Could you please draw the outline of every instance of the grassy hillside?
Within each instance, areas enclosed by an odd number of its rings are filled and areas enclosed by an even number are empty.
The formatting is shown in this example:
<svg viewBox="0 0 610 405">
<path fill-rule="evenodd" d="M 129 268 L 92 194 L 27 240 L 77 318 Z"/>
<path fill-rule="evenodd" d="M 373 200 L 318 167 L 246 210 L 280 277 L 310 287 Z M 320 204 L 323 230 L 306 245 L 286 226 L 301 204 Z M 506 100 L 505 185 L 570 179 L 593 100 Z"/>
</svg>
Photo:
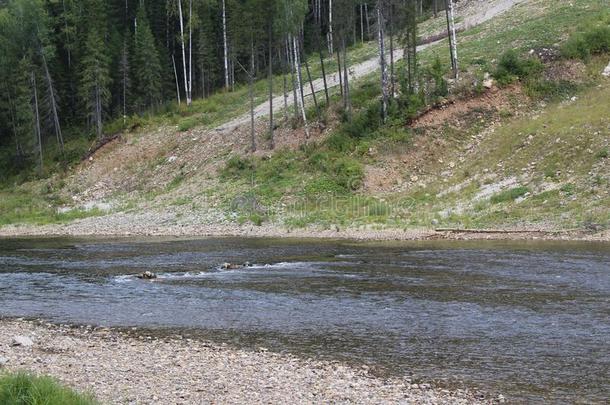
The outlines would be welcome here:
<svg viewBox="0 0 610 405">
<path fill-rule="evenodd" d="M 610 97 L 610 81 L 600 75 L 610 57 L 604 44 L 610 19 L 606 0 L 526 0 L 501 16 L 460 34 L 461 81 L 448 83 L 451 91 L 447 97 L 425 97 L 426 105 L 404 102 L 393 107 L 390 121 L 382 126 L 378 119 L 378 78 L 376 73 L 356 81 L 352 90 L 354 115 L 348 123 L 336 93 L 324 116 L 325 128 L 312 128 L 312 138 L 306 141 L 303 130 L 286 121 L 277 131 L 276 151 L 266 148 L 265 121 L 258 122 L 260 151 L 255 154 L 247 153 L 248 128 L 222 133 L 210 129 L 248 110 L 245 88 L 197 102 L 191 110 L 171 109 L 163 113 L 116 123 L 108 132 L 129 128 L 120 138 L 63 175 L 0 190 L 0 225 L 14 223 L 46 224 L 121 212 L 132 215 L 144 212 L 167 213 L 164 223 L 180 223 L 275 224 L 282 227 L 357 227 L 374 228 L 449 227 L 576 228 L 594 231 L 610 227 L 609 164 L 610 121 L 607 101 Z M 420 52 L 420 67 L 428 83 L 449 72 L 447 46 L 445 40 Z M 364 44 L 352 50 L 351 60 L 366 60 L 374 50 L 374 44 Z M 256 84 L 256 99 L 263 103 L 267 85 L 264 80 Z M 492 89 L 482 86 L 489 73 L 497 79 Z M 436 20 L 425 24 L 424 29 L 434 32 Z M 589 53 L 584 48 L 594 43 L 602 44 Z M 278 76 L 275 89 L 281 88 L 282 79 Z"/>
</svg>

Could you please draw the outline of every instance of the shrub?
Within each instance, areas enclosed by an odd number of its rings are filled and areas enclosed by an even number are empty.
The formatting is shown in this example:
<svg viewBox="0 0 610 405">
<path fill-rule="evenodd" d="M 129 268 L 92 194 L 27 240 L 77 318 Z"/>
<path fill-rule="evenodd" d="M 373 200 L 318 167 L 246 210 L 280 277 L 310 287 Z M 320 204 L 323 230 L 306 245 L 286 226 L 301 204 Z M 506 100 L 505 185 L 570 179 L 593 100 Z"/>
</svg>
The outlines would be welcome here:
<svg viewBox="0 0 610 405">
<path fill-rule="evenodd" d="M 429 80 L 432 80 L 434 84 L 434 89 L 431 95 L 433 98 L 444 97 L 448 96 L 448 84 L 444 77 L 445 70 L 443 66 L 439 56 L 437 55 L 433 63 L 427 70 L 426 74 Z"/>
<path fill-rule="evenodd" d="M 178 130 L 181 132 L 185 132 L 201 124 L 201 120 L 196 116 L 191 116 L 193 117 L 188 117 L 180 121 L 178 125 Z"/>
<path fill-rule="evenodd" d="M 368 206 L 368 215 L 371 216 L 381 217 L 389 215 L 391 211 L 390 207 L 388 205 L 381 202 L 376 202 Z"/>
<path fill-rule="evenodd" d="M 254 170 L 254 166 L 253 162 L 249 159 L 238 156 L 232 156 L 225 165 L 224 169 L 222 169 L 221 176 L 227 178 L 235 178 L 240 177 L 244 175 L 244 173 L 249 173 Z"/>
<path fill-rule="evenodd" d="M 579 86 L 572 82 L 564 80 L 556 81 L 552 81 L 541 78 L 535 78 L 537 79 L 528 80 L 526 84 L 526 93 L 532 98 L 553 100 L 558 99 L 564 99 L 572 95 L 577 91 Z"/>
<path fill-rule="evenodd" d="M 356 147 L 356 142 L 345 133 L 341 131 L 336 131 L 331 135 L 329 136 L 325 142 L 327 146 L 330 150 L 343 153 L 352 151 Z"/>
<path fill-rule="evenodd" d="M 374 100 L 367 105 L 363 110 L 353 115 L 352 120 L 347 122 L 342 126 L 341 131 L 351 138 L 356 139 L 360 139 L 368 137 L 381 125 L 381 117 L 380 104 L 378 100 Z"/>
<path fill-rule="evenodd" d="M 54 379 L 47 377 L 37 377 L 24 373 L 0 375 L 0 404 L 29 405 L 93 405 L 97 403 L 92 396 L 79 394 L 67 388 L 60 386 Z"/>
<path fill-rule="evenodd" d="M 591 55 L 605 53 L 610 51 L 610 26 L 599 26 L 590 28 L 583 32 L 579 32 L 572 35 L 562 47 L 561 52 L 564 57 L 576 59 L 577 58 L 587 60 Z"/>
<path fill-rule="evenodd" d="M 540 73 L 543 68 L 542 64 L 539 60 L 530 58 L 523 58 L 514 50 L 507 50 L 501 57 L 497 67 L 493 75 L 499 84 L 503 86 L 510 84 L 518 80 L 522 80 L 530 78 Z"/>
<path fill-rule="evenodd" d="M 344 191 L 348 192 L 357 190 L 361 185 L 364 176 L 364 172 L 361 164 L 356 160 L 331 151 L 332 152 L 319 152 L 312 155 L 308 162 L 314 172 L 319 171 L 327 175 L 327 179 L 320 179 L 311 183 L 310 186 L 316 188 L 326 191 Z"/>
<path fill-rule="evenodd" d="M 518 198 L 523 196 L 529 192 L 529 188 L 521 186 L 497 194 L 491 197 L 490 201 L 495 204 L 503 202 L 512 201 Z"/>
</svg>

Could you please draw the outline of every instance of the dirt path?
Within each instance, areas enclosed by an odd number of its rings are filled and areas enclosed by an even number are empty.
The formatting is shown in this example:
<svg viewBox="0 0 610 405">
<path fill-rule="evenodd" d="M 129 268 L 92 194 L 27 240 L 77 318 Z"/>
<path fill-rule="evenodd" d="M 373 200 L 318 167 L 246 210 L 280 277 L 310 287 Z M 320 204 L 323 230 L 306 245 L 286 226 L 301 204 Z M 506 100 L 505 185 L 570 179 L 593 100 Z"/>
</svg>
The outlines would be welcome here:
<svg viewBox="0 0 610 405">
<path fill-rule="evenodd" d="M 466 7 L 460 7 L 459 2 L 457 8 L 457 16 L 465 18 L 462 22 L 458 24 L 456 28 L 460 29 L 464 29 L 479 25 L 505 12 L 517 4 L 527 0 L 492 0 L 487 2 L 466 3 Z M 350 79 L 355 80 L 374 72 L 379 69 L 379 58 L 377 57 L 355 65 L 350 66 Z M 250 113 L 246 113 L 228 122 L 217 127 L 215 130 L 220 132 L 231 131 L 243 125 L 247 125 L 250 121 Z M 269 103 L 265 102 L 257 106 L 254 110 L 255 118 L 260 118 L 266 116 L 269 111 Z M 326 76 L 327 84 L 331 89 L 339 85 L 339 78 L 337 72 L 333 72 Z M 280 95 L 273 99 L 274 111 L 278 113 L 284 108 L 284 96 Z M 324 90 L 324 80 L 321 78 L 313 81 L 314 91 L 317 93 Z M 398 49 L 394 53 L 394 58 L 396 62 L 403 58 L 403 50 Z M 420 51 L 443 40 L 438 41 L 419 46 L 417 51 Z M 306 97 L 312 94 L 310 86 L 304 86 L 304 94 Z M 288 97 L 287 104 L 289 107 L 293 105 L 293 101 L 292 97 Z"/>
</svg>

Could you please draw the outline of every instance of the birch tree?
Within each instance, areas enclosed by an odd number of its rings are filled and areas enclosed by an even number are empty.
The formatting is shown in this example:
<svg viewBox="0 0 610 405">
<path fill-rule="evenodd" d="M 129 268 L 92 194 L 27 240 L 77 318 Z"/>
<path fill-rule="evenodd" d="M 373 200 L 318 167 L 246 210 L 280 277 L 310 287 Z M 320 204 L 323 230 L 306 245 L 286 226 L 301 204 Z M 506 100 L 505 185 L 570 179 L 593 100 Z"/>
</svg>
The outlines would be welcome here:
<svg viewBox="0 0 610 405">
<path fill-rule="evenodd" d="M 454 13 L 454 7 L 453 0 L 445 0 L 446 4 L 446 9 L 447 25 L 449 40 L 450 52 L 453 75 L 456 80 L 459 78 L 458 53 L 457 55 L 457 41 L 455 24 Z"/>
</svg>

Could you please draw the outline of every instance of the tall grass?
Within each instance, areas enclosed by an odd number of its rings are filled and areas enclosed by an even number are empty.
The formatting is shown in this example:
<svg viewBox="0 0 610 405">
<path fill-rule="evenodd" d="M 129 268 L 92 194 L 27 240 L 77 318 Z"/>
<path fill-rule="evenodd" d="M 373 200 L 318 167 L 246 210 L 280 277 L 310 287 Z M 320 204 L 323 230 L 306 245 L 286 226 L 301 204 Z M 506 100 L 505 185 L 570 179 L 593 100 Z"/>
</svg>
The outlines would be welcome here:
<svg viewBox="0 0 610 405">
<path fill-rule="evenodd" d="M 49 377 L 39 377 L 24 373 L 10 374 L 0 375 L 0 404 L 5 405 L 95 405 L 99 403 L 90 395 L 79 394 L 68 388 L 62 386 L 53 379 Z"/>
</svg>

